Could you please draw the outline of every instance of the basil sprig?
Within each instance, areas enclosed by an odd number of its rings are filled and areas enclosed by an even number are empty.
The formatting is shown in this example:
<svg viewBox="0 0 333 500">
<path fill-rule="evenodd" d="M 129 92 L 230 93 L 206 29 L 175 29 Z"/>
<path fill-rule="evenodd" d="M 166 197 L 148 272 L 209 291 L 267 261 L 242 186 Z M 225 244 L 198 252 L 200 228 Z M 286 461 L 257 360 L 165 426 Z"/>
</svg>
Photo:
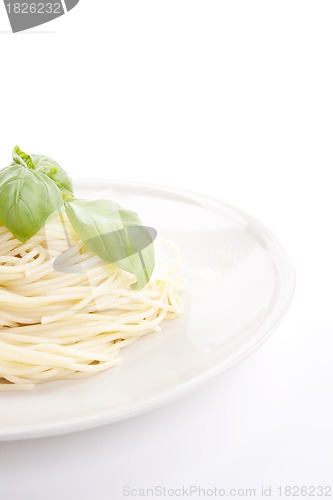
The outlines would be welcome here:
<svg viewBox="0 0 333 500">
<path fill-rule="evenodd" d="M 29 168 L 35 169 L 40 172 L 45 174 L 53 180 L 63 194 L 73 194 L 73 185 L 71 180 L 67 173 L 66 173 L 56 161 L 50 158 L 45 155 L 32 155 L 30 156 L 20 150 L 18 146 L 16 146 L 13 151 L 13 161 L 11 165 L 20 164 Z"/>
<path fill-rule="evenodd" d="M 63 204 L 61 193 L 56 185 L 48 176 L 41 172 L 37 171 L 35 166 L 30 156 L 22 152 L 16 147 L 13 153 L 14 164 L 0 171 L 0 222 L 7 227 L 18 240 L 25 242 L 28 240 L 42 228 L 50 217 L 58 215 L 58 213 Z"/>
<path fill-rule="evenodd" d="M 44 155 L 27 155 L 16 146 L 13 151 L 13 163 L 0 171 L 0 223 L 6 226 L 18 240 L 25 242 L 33 236 L 45 225 L 47 221 L 59 214 L 64 210 L 74 230 L 87 247 L 103 260 L 133 274 L 137 280 L 131 287 L 138 290 L 147 284 L 153 271 L 155 262 L 152 231 L 143 226 L 137 214 L 124 209 L 111 200 L 92 200 L 75 199 L 72 182 L 68 175 L 57 162 Z"/>
</svg>

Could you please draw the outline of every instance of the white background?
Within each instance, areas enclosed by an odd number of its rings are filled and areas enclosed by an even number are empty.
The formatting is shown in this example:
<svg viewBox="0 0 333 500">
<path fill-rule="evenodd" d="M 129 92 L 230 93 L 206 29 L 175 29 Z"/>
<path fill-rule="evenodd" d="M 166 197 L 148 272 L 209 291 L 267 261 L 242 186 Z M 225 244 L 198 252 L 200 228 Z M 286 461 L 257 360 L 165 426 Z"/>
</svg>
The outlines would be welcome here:
<svg viewBox="0 0 333 500">
<path fill-rule="evenodd" d="M 33 499 L 122 499 L 122 486 L 145 487 L 199 484 L 208 487 L 256 488 L 259 498 L 261 485 L 333 485 L 332 379 L 333 375 L 332 260 L 333 250 L 332 225 L 333 41 L 333 5 L 331 1 L 263 1 L 129 0 L 96 2 L 83 0 L 67 15 L 33 31 L 15 35 L 10 34 L 4 6 L 0 5 L 1 100 L 0 115 L 0 165 L 7 166 L 14 144 L 29 152 L 45 153 L 57 159 L 74 177 L 97 177 L 150 182 L 178 186 L 216 196 L 255 215 L 278 235 L 295 261 L 297 273 L 296 293 L 288 316 L 268 342 L 250 358 L 182 400 L 136 418 L 94 430 L 55 438 L 0 444 L 0 500 Z"/>
</svg>

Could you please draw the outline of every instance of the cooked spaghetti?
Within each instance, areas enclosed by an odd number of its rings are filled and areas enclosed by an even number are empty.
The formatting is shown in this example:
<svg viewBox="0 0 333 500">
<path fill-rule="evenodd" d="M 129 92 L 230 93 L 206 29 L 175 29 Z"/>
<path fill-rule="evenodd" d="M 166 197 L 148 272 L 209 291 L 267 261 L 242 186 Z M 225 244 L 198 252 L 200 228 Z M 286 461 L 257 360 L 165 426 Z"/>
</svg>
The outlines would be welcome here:
<svg viewBox="0 0 333 500">
<path fill-rule="evenodd" d="M 106 263 L 87 249 L 74 232 L 66 217 L 62 216 L 48 224 L 25 243 L 18 241 L 6 227 L 0 225 L 0 390 L 30 390 L 38 383 L 52 380 L 82 377 L 92 375 L 115 365 L 120 361 L 120 350 L 144 335 L 159 330 L 162 321 L 179 315 L 182 311 L 182 301 L 179 293 L 185 284 L 179 274 L 179 258 L 177 253 L 176 263 L 169 263 L 167 259 L 157 260 L 154 272 L 148 284 L 142 290 L 133 290 L 130 285 L 135 281 L 135 277 L 111 264 Z M 72 264 L 81 266 L 81 272 L 60 272 L 54 268 L 54 259 L 68 248 L 73 248 L 71 258 Z"/>
</svg>

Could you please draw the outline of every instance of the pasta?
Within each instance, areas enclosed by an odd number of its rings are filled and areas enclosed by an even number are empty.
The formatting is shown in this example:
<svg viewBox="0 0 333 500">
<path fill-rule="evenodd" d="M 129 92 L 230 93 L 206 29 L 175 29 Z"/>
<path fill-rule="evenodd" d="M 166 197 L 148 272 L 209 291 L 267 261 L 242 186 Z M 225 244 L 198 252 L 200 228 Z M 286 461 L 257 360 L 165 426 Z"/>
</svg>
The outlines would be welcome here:
<svg viewBox="0 0 333 500">
<path fill-rule="evenodd" d="M 66 216 L 63 215 L 47 224 L 25 243 L 18 241 L 5 226 L 0 226 L 0 390 L 29 390 L 39 383 L 53 380 L 84 377 L 97 373 L 119 363 L 121 349 L 129 345 L 142 336 L 160 329 L 161 322 L 181 314 L 183 308 L 180 292 L 184 287 L 184 281 L 179 275 L 179 256 L 176 249 L 176 262 L 170 263 L 168 259 L 157 260 L 154 272 L 148 284 L 142 290 L 133 290 L 130 285 L 135 281 L 135 277 L 127 272 L 103 261 L 89 250 L 74 232 Z M 78 272 L 62 272 L 54 268 L 54 259 L 69 248 L 69 262 Z"/>
</svg>

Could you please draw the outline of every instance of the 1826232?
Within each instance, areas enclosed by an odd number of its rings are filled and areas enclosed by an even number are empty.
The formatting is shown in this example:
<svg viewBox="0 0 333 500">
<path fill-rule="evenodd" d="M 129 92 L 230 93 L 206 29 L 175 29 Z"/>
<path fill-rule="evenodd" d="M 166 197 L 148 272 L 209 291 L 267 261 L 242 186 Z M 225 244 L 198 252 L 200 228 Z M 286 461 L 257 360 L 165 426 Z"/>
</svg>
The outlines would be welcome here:
<svg viewBox="0 0 333 500">
<path fill-rule="evenodd" d="M 317 498 L 320 497 L 332 497 L 332 486 L 280 486 L 277 488 L 280 497 L 313 497 Z"/>
<path fill-rule="evenodd" d="M 61 3 L 39 2 L 33 3 L 24 2 L 20 3 L 19 1 L 14 3 L 10 3 L 6 4 L 6 7 L 8 14 L 61 14 Z"/>
</svg>

